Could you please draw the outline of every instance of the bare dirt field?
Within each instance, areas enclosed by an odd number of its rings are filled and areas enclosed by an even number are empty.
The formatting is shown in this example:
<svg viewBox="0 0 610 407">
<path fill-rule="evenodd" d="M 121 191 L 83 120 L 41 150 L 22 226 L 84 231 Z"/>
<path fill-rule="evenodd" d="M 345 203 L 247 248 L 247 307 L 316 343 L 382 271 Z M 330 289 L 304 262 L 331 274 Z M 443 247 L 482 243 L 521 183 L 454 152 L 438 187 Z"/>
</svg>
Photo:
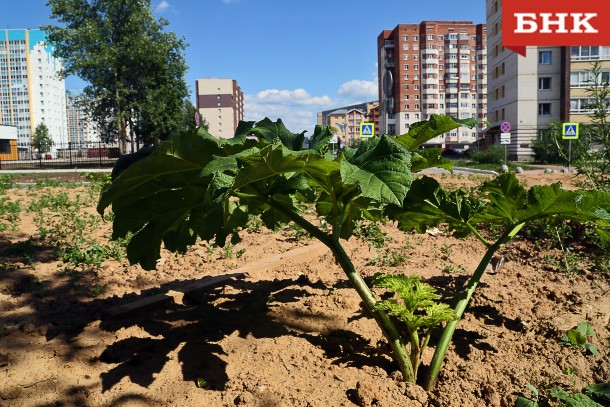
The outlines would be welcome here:
<svg viewBox="0 0 610 407">
<path fill-rule="evenodd" d="M 436 388 L 429 393 L 419 386 L 402 382 L 383 335 L 372 319 L 361 312 L 360 301 L 328 249 L 292 227 L 273 232 L 255 223 L 242 231 L 242 243 L 222 248 L 199 243 L 182 256 L 164 252 L 156 270 L 147 272 L 106 250 L 99 267 L 65 256 L 67 242 L 76 242 L 70 228 L 82 221 L 79 247 L 87 247 L 90 264 L 98 246 L 110 247 L 111 222 L 103 222 L 95 212 L 96 193 L 85 187 L 40 186 L 33 189 L 8 189 L 0 198 L 21 204 L 19 215 L 4 221 L 4 231 L 0 233 L 0 406 L 501 406 L 514 406 L 517 392 L 529 394 L 528 383 L 541 390 L 561 386 L 569 392 L 580 392 L 585 385 L 610 381 L 610 276 L 607 263 L 599 263 L 584 240 L 571 242 L 571 251 L 563 251 L 545 232 L 520 239 L 501 250 L 503 265 L 486 273 L 454 336 Z M 384 248 L 373 248 L 365 238 L 353 238 L 344 245 L 365 279 L 378 272 L 416 274 L 438 289 L 447 301 L 463 286 L 485 252 L 482 244 L 473 239 L 458 240 L 444 233 L 403 233 L 386 223 Z M 589 321 L 598 335 L 591 339 L 600 352 L 596 357 L 559 343 L 564 332 L 582 321 Z M 577 180 L 572 174 L 520 174 L 528 186 L 560 182 L 573 189 Z M 469 188 L 479 184 L 486 176 L 436 176 L 443 184 Z M 64 209 L 41 209 L 44 201 L 65 191 Z M 210 277 L 219 277 L 214 284 L 204 287 Z M 431 350 L 424 355 L 424 364 L 430 363 Z M 22 177 L 19 182 L 36 182 Z"/>
</svg>

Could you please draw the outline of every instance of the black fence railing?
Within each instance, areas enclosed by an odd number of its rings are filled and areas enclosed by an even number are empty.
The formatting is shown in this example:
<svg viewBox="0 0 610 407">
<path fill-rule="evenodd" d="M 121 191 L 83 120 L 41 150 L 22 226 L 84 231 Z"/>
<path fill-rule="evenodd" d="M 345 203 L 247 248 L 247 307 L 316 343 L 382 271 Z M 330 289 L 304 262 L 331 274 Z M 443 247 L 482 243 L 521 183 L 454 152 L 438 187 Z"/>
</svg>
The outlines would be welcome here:
<svg viewBox="0 0 610 407">
<path fill-rule="evenodd" d="M 18 160 L 3 160 L 0 156 L 0 169 L 26 169 L 49 168 L 79 168 L 102 167 L 112 167 L 121 154 L 117 143 L 112 144 L 100 142 L 74 143 L 55 144 L 50 152 L 44 153 L 39 153 L 35 148 L 18 148 Z"/>
</svg>

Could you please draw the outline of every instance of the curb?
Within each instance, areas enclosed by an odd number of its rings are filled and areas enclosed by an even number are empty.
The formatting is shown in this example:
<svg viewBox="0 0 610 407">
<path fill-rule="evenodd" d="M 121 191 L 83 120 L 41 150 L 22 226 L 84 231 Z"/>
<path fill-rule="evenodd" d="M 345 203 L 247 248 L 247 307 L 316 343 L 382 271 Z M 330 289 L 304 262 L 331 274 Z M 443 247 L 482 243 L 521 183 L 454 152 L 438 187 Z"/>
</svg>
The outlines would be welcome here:
<svg viewBox="0 0 610 407">
<path fill-rule="evenodd" d="M 491 170 L 475 169 L 466 167 L 453 167 L 454 170 L 458 170 L 460 171 L 476 173 L 481 174 L 492 175 L 496 176 L 500 174 L 499 173 L 495 171 Z"/>
</svg>

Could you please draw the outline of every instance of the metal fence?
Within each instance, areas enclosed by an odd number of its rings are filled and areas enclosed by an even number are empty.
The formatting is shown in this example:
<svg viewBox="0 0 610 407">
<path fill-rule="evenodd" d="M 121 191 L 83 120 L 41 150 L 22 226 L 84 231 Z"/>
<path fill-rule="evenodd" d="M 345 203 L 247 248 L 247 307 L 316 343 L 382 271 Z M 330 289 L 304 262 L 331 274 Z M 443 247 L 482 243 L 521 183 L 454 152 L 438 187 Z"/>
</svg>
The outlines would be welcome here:
<svg viewBox="0 0 610 407">
<path fill-rule="evenodd" d="M 119 146 L 115 143 L 110 144 L 99 142 L 73 143 L 55 144 L 49 153 L 39 153 L 36 149 L 30 148 L 18 148 L 18 160 L 2 160 L 0 157 L 0 169 L 26 169 L 49 168 L 76 168 L 99 167 L 109 167 L 113 166 L 120 154 Z"/>
</svg>

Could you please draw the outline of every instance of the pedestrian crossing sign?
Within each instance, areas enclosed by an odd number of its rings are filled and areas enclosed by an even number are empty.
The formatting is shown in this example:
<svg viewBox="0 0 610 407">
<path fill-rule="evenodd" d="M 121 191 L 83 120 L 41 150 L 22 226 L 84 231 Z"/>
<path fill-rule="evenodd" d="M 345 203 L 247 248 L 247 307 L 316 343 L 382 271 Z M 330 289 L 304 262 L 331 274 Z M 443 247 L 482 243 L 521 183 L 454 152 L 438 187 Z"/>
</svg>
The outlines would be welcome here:
<svg viewBox="0 0 610 407">
<path fill-rule="evenodd" d="M 578 139 L 579 133 L 579 123 L 563 123 L 562 128 L 562 139 Z"/>
<path fill-rule="evenodd" d="M 370 138 L 374 136 L 374 123 L 361 123 L 360 126 L 360 137 L 363 138 Z"/>
</svg>

